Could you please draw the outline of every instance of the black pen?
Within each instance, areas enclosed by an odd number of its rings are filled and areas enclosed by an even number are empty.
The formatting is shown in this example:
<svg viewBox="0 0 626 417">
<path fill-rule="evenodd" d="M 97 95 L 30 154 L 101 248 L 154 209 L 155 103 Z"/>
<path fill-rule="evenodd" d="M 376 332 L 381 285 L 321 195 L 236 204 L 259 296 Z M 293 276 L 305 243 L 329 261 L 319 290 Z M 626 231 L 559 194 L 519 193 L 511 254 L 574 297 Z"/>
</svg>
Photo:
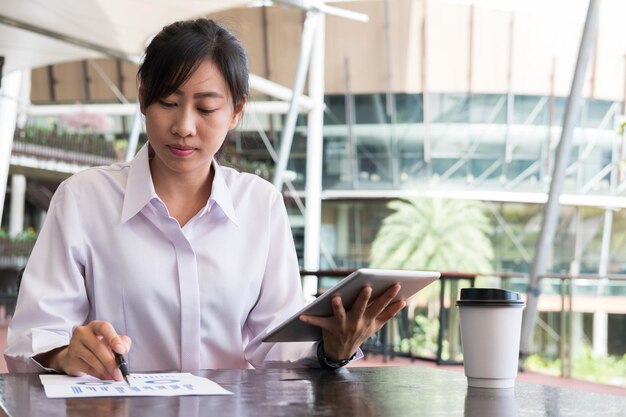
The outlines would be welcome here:
<svg viewBox="0 0 626 417">
<path fill-rule="evenodd" d="M 129 377 L 130 375 L 128 367 L 126 360 L 123 355 L 114 352 L 116 362 L 121 372 L 124 379 L 129 386 L 130 386 Z"/>
</svg>

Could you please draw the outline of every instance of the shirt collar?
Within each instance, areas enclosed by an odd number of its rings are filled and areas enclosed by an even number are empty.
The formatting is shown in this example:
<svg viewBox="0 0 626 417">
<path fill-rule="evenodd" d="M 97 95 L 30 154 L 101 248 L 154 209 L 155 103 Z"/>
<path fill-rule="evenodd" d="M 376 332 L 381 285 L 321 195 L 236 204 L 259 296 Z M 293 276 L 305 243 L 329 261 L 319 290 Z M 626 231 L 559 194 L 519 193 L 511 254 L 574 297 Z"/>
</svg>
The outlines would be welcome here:
<svg viewBox="0 0 626 417">
<path fill-rule="evenodd" d="M 155 191 L 150 171 L 149 162 L 149 147 L 146 143 L 139 151 L 131 162 L 130 165 L 123 205 L 121 219 L 121 223 L 124 223 L 141 211 L 151 200 L 158 197 Z M 222 167 L 214 160 L 212 163 L 215 172 L 212 187 L 212 191 L 209 200 L 213 200 L 221 209 L 224 213 L 235 225 L 239 225 L 237 216 L 234 207 L 232 193 L 226 182 L 226 179 Z"/>
<path fill-rule="evenodd" d="M 224 169 L 214 159 L 213 163 L 214 175 L 210 200 L 213 200 L 221 209 L 224 213 L 235 225 L 239 225 L 235 209 L 234 209 L 232 193 L 226 182 L 226 178 L 224 174 Z"/>
<path fill-rule="evenodd" d="M 129 170 L 123 204 L 121 219 L 121 223 L 124 223 L 138 213 L 154 198 L 158 198 L 155 191 L 150 172 L 149 161 L 149 147 L 147 142 L 139 151 L 131 162 Z"/>
</svg>

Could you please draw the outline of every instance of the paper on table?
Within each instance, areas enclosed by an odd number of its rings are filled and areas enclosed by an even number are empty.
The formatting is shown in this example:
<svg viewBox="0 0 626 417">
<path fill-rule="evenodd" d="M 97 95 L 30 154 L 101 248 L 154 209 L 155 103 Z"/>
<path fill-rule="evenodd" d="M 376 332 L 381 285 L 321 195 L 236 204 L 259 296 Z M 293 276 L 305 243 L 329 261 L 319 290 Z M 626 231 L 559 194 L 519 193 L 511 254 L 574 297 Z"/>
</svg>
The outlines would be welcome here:
<svg viewBox="0 0 626 417">
<path fill-rule="evenodd" d="M 102 380 L 90 376 L 76 377 L 64 375 L 40 375 L 40 379 L 43 384 L 47 398 L 109 397 L 142 396 L 173 396 L 196 395 L 228 395 L 233 393 L 226 390 L 216 383 L 206 378 L 196 376 L 189 373 L 157 373 L 153 374 L 130 374 L 131 387 L 122 381 Z"/>
</svg>

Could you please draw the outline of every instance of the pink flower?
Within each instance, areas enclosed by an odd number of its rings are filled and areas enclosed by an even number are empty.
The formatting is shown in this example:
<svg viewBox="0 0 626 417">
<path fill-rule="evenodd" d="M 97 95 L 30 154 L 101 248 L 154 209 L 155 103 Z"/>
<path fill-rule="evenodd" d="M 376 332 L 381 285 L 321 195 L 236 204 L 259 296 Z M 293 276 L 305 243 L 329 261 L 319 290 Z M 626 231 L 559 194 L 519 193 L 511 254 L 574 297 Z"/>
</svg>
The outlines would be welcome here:
<svg viewBox="0 0 626 417">
<path fill-rule="evenodd" d="M 87 112 L 88 111 L 80 110 L 78 112 L 61 116 L 60 120 L 64 127 L 69 130 L 78 131 L 88 133 L 109 133 L 113 127 L 113 120 L 108 116 L 104 114 Z"/>
</svg>

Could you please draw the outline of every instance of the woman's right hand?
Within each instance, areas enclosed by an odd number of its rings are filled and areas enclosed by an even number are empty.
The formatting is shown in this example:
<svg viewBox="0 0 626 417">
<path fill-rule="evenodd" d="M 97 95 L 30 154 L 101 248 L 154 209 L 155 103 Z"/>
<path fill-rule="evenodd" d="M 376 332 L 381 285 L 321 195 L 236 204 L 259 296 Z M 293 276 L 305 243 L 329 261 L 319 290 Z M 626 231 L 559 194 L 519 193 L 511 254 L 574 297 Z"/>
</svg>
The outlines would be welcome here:
<svg viewBox="0 0 626 417">
<path fill-rule="evenodd" d="M 43 365 L 74 376 L 91 375 L 100 379 L 122 381 L 123 377 L 117 365 L 113 351 L 123 355 L 129 351 L 131 344 L 131 339 L 126 335 L 119 336 L 110 322 L 95 320 L 83 326 L 75 326 L 69 345 L 50 352 L 49 356 L 40 361 Z"/>
</svg>

